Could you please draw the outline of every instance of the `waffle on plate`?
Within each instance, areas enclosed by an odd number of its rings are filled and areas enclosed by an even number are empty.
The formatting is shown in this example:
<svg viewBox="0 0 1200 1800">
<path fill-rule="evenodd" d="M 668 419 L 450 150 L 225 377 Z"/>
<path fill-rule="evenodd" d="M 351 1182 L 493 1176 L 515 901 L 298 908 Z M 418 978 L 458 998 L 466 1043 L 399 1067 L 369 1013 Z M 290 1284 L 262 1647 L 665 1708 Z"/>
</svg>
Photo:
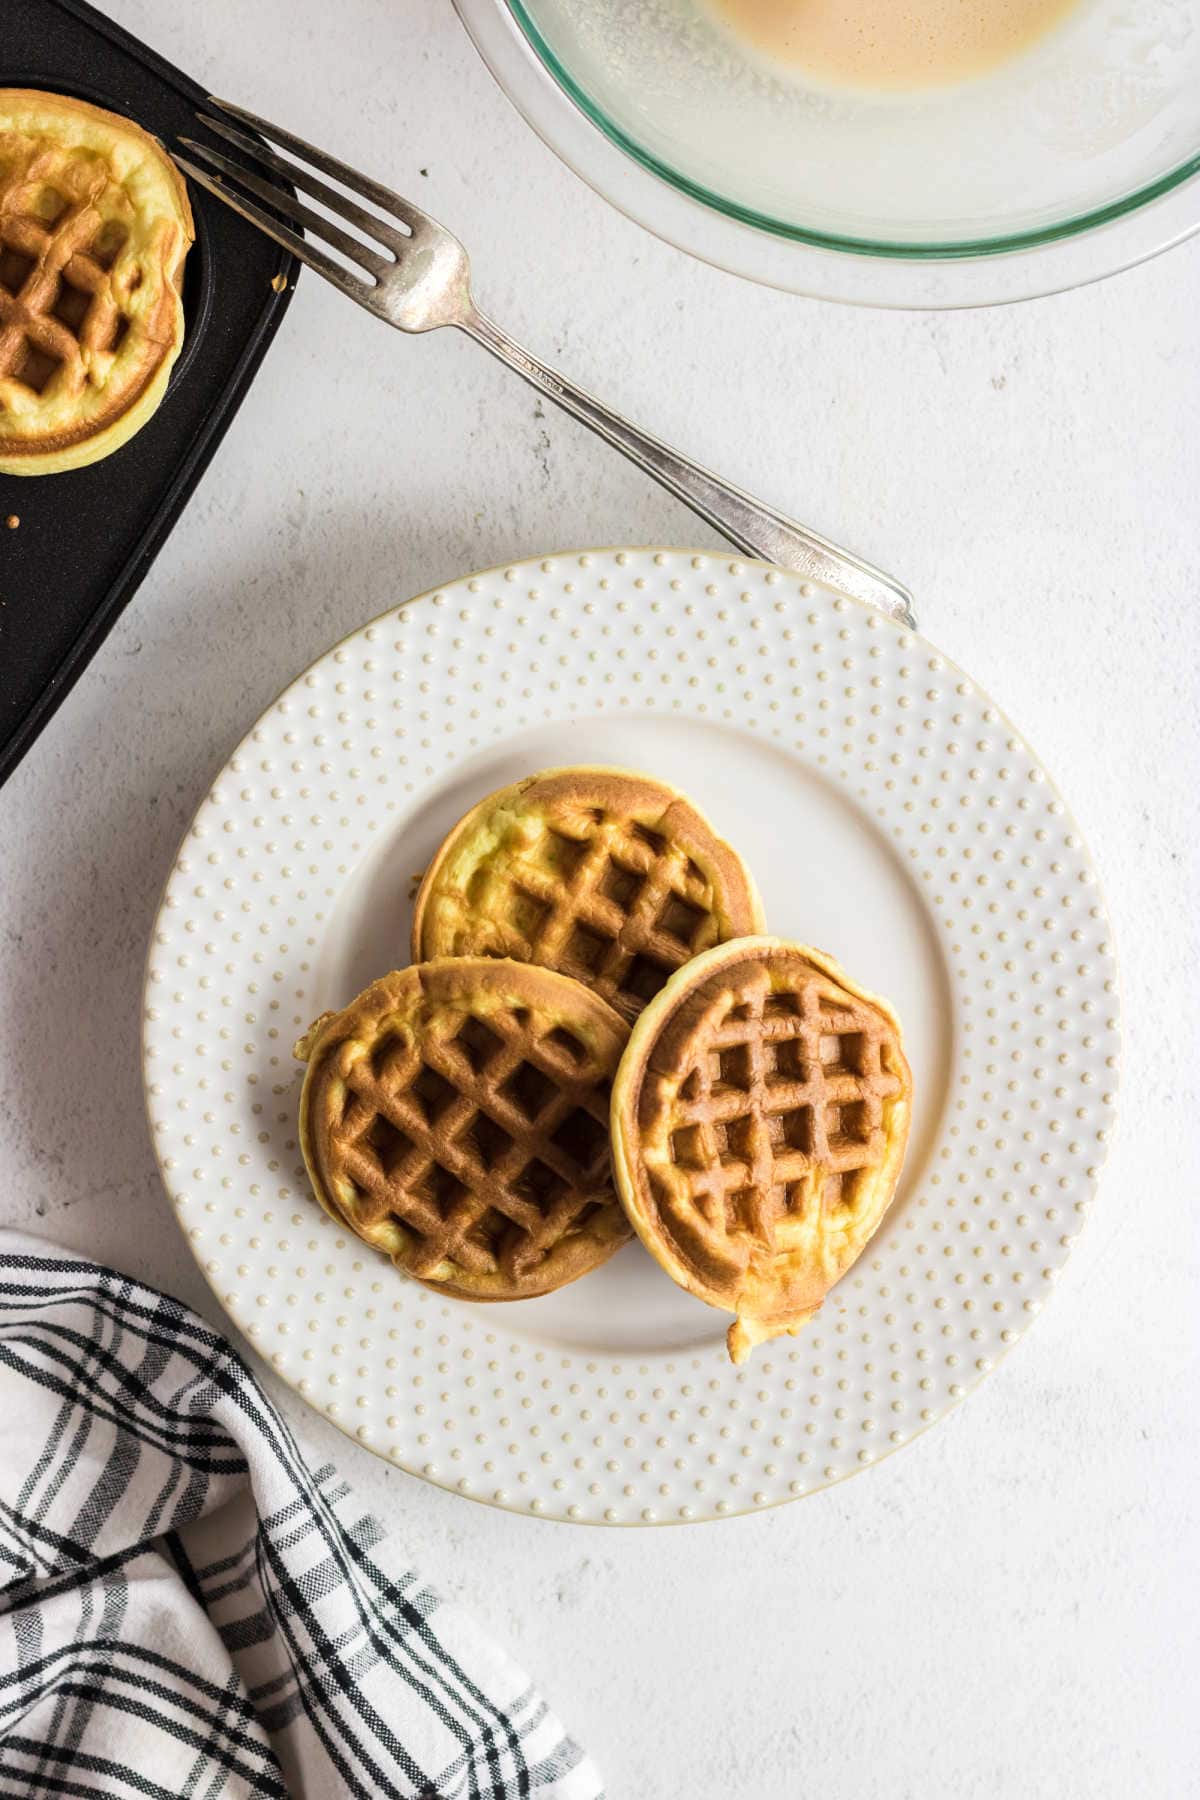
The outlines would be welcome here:
<svg viewBox="0 0 1200 1800">
<path fill-rule="evenodd" d="M 669 1275 L 697 1297 L 737 1315 L 727 1337 L 730 1356 L 738 1363 L 763 1339 L 797 1331 L 818 1309 L 828 1291 L 859 1256 L 893 1198 L 909 1131 L 912 1083 L 896 1018 L 887 1003 L 865 992 L 830 958 L 815 950 L 766 937 L 716 947 L 681 969 L 640 1016 L 613 1085 L 613 1154 L 619 1192 L 639 1237 Z"/>
<path fill-rule="evenodd" d="M 185 334 L 181 289 L 184 262 L 195 231 L 183 178 L 157 141 L 131 121 L 81 101 L 37 90 L 0 89 L 0 473 L 34 475 L 80 467 L 108 455 L 133 436 L 159 405 Z"/>
<path fill-rule="evenodd" d="M 761 905 L 752 878 L 739 857 L 684 795 L 650 776 L 612 768 L 584 766 L 543 771 L 483 798 L 450 832 L 426 873 L 416 899 L 412 941 L 413 959 L 466 954 L 508 957 L 552 967 L 587 984 L 628 1019 L 634 1019 L 676 968 L 709 946 L 762 929 Z"/>
<path fill-rule="evenodd" d="M 302 1150 L 318 1200 L 335 1219 L 389 1255 L 399 1268 L 444 1292 L 475 1300 L 512 1300 L 550 1292 L 604 1262 L 631 1234 L 612 1182 L 608 1127 L 611 1080 L 629 1032 L 625 1023 L 598 995 L 554 971 L 506 960 L 463 957 L 414 966 L 376 981 L 344 1010 L 318 1019 L 295 1051 L 308 1064 L 299 1111 Z"/>
</svg>

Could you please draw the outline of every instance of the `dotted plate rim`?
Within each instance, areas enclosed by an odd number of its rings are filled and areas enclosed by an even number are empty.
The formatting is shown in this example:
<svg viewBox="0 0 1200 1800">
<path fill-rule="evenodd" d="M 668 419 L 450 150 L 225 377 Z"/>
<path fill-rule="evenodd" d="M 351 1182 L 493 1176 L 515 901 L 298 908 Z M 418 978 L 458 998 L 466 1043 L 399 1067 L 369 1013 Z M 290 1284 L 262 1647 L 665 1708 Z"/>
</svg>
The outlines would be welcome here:
<svg viewBox="0 0 1200 1800">
<path fill-rule="evenodd" d="M 285 688 L 239 744 L 196 811 L 164 886 L 148 950 L 143 998 L 143 1074 L 150 1131 L 168 1199 L 215 1297 L 271 1367 L 345 1433 L 406 1471 L 489 1505 L 564 1521 L 630 1525 L 697 1522 L 764 1510 L 842 1481 L 914 1440 L 959 1403 L 1024 1334 L 1063 1267 L 1092 1197 L 1112 1132 L 1119 1067 L 1119 990 L 1109 928 L 1091 858 L 1056 787 L 1004 713 L 928 641 L 868 608 L 763 563 L 701 551 L 649 548 L 563 551 L 475 573 L 397 604 L 342 639 Z M 1008 1021 L 1014 1067 L 1043 1058 L 1017 1081 L 996 1144 L 1029 1147 L 979 1169 L 979 1144 L 951 1147 L 948 1101 L 922 1188 L 938 1187 L 926 1222 L 954 1276 L 942 1283 L 923 1244 L 904 1250 L 923 1192 L 893 1232 L 887 1222 L 804 1337 L 763 1346 L 742 1369 L 660 1350 L 624 1359 L 556 1351 L 398 1277 L 318 1210 L 305 1184 L 283 1182 L 270 1130 L 245 1135 L 267 1106 L 264 1071 L 290 1049 L 291 1026 L 266 1024 L 252 974 L 283 981 L 219 902 L 269 937 L 279 896 L 261 893 L 266 868 L 295 905 L 287 931 L 324 920 L 278 847 L 296 817 L 285 809 L 320 783 L 357 782 L 378 720 L 340 708 L 346 735 L 331 745 L 320 698 L 348 668 L 432 695 L 422 715 L 450 729 L 465 653 L 489 668 L 479 597 L 485 611 L 557 648 L 556 672 L 581 655 L 583 702 L 534 656 L 521 664 L 531 716 L 499 715 L 501 675 L 475 681 L 497 711 L 466 746 L 434 751 L 431 722 L 402 807 L 387 773 L 375 782 L 390 798 L 363 836 L 404 817 L 458 763 L 527 726 L 598 713 L 606 692 L 633 711 L 713 713 L 787 750 L 835 785 L 851 779 L 844 755 L 897 842 L 930 837 L 940 859 L 958 828 L 943 803 L 953 796 L 967 818 L 987 791 L 976 834 L 1002 832 L 1025 851 L 1002 888 L 980 868 L 993 937 L 1010 949 L 1014 925 L 1032 933 L 1002 964 L 1031 1004 Z M 823 644 L 793 653 L 803 618 L 835 644 L 843 677 L 863 660 L 875 699 L 861 718 L 861 676 L 844 684 L 846 743 L 830 763 L 831 728 L 781 720 L 777 671 L 787 665 L 830 691 Z M 1074 1098 L 1078 1142 L 1047 1102 L 1051 1040 L 1032 992 L 1063 959 L 1058 916 L 1071 912 L 1080 944 L 1073 989 L 1058 981 L 1057 1112 Z M 342 1393 L 345 1344 L 323 1341 L 330 1297 L 318 1283 L 364 1288 L 359 1364 Z M 912 679 L 933 674 L 922 731 L 980 729 L 973 760 L 952 737 L 936 760 L 911 730 Z M 956 1018 L 951 1094 L 992 1104 Z M 995 992 L 995 977 L 973 969 L 946 964 L 958 1009 Z M 960 1259 L 945 1227 L 976 1238 L 953 1187 L 968 1187 L 990 1230 Z M 710 641 L 709 628 L 748 610 L 757 665 L 751 679 L 737 636 Z M 850 1284 L 865 1293 L 868 1255 L 875 1280 L 850 1352 Z M 307 729 L 321 775 L 308 775 L 303 753 L 277 768 L 299 736 L 280 721 Z M 235 1076 L 234 996 L 247 1017 L 245 1082 Z M 199 869 L 223 866 L 231 843 L 230 867 L 255 857 L 252 873 L 195 880 Z M 1059 903 L 1035 927 L 1016 899 Z M 419 1366 L 404 1376 L 388 1346 L 404 1342 Z M 316 812 L 342 850 L 353 837 L 349 814 L 335 827 Z M 249 1219 L 238 1193 L 262 1200 L 264 1182 L 277 1196 Z M 441 1382 L 440 1424 L 430 1417 L 427 1374 Z M 874 1343 L 887 1329 L 892 1367 L 880 1375 Z M 472 629 L 448 642 L 444 627 L 450 608 Z M 927 905 L 943 953 L 951 919 Z M 270 1348 L 265 1328 L 278 1308 L 283 1347 Z M 999 1035 L 991 1032 L 984 1070 L 1000 1069 Z M 661 666 L 652 692 L 645 670 L 672 657 L 686 675 Z M 225 1172 L 231 1131 L 244 1175 Z M 337 1398 L 320 1403 L 316 1382 L 334 1382 Z M 194 844 L 220 830 L 198 865 Z M 206 1099 L 218 1066 L 224 1094 Z M 1074 896 L 1087 888 L 1086 927 Z M 956 1347 L 933 1357 L 934 1335 Z M 996 868 L 1017 853 L 994 846 Z M 175 991 L 164 993 L 172 947 Z"/>
</svg>

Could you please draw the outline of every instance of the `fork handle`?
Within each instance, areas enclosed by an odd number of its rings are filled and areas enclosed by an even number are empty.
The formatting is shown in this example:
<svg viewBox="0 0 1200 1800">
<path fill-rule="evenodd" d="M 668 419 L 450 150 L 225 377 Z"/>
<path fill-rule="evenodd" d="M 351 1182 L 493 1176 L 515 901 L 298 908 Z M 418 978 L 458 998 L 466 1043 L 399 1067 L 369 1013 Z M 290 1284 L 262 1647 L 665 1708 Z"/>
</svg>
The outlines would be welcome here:
<svg viewBox="0 0 1200 1800">
<path fill-rule="evenodd" d="M 873 606 L 912 629 L 916 629 L 910 593 L 899 581 L 862 559 L 769 508 L 643 431 L 534 357 L 473 306 L 455 323 L 535 388 L 622 453 L 696 513 L 738 549 Z"/>
</svg>

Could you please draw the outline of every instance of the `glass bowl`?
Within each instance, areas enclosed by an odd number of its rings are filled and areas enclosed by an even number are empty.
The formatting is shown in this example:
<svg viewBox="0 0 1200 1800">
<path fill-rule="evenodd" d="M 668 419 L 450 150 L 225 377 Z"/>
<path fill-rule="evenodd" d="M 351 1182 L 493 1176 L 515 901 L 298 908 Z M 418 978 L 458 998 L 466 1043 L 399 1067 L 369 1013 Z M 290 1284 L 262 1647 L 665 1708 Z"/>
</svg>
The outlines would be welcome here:
<svg viewBox="0 0 1200 1800">
<path fill-rule="evenodd" d="M 979 305 L 1024 298 L 1092 280 L 1155 254 L 1200 226 L 1200 0 L 1082 0 L 1046 37 L 990 74 L 940 88 L 858 92 L 783 72 L 740 43 L 702 0 L 454 0 L 465 25 L 501 86 L 542 137 L 599 192 L 667 240 L 737 274 L 818 297 L 894 306 Z"/>
</svg>

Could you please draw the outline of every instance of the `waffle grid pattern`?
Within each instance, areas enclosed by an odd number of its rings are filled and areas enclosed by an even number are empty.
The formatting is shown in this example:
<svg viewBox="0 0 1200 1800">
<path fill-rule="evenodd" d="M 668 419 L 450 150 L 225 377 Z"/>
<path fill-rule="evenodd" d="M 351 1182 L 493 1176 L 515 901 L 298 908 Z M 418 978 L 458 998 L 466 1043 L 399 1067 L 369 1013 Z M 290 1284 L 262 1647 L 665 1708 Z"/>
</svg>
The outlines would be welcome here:
<svg viewBox="0 0 1200 1800">
<path fill-rule="evenodd" d="M 614 1204 L 607 1131 L 609 1070 L 566 1028 L 540 1020 L 527 1007 L 488 1011 L 487 1022 L 469 1012 L 449 1012 L 417 1033 L 389 1033 L 373 1045 L 355 1045 L 345 1054 L 346 1108 L 331 1125 L 334 1169 L 352 1184 L 355 1227 L 368 1236 L 391 1217 L 401 1222 L 415 1240 L 398 1259 L 411 1274 L 425 1278 L 447 1260 L 472 1275 L 490 1272 L 499 1265 L 515 1285 L 532 1285 L 541 1261 L 601 1203 Z"/>
<path fill-rule="evenodd" d="M 785 1217 L 803 1214 L 817 1194 L 824 1225 L 848 1225 L 884 1154 L 883 1105 L 902 1085 L 882 1064 L 887 1028 L 879 1014 L 833 1001 L 824 982 L 811 976 L 774 992 L 765 971 L 756 971 L 735 989 L 716 996 L 687 1041 L 685 1078 L 669 1099 L 651 1083 L 645 1141 L 669 1145 L 670 1182 L 664 1185 L 656 1159 L 647 1164 L 674 1211 L 695 1211 L 698 1227 L 712 1250 L 727 1257 L 729 1237 L 748 1236 L 774 1250 L 777 1224 Z"/>
<path fill-rule="evenodd" d="M 74 394 L 102 378 L 107 360 L 120 348 L 133 322 L 120 305 L 111 272 L 130 233 L 117 217 L 99 218 L 97 208 L 111 179 L 96 157 L 69 157 L 38 147 L 0 177 L 0 400 L 9 381 L 24 391 L 25 404 L 51 387 Z"/>
<path fill-rule="evenodd" d="M 710 883 L 682 847 L 650 829 L 594 808 L 587 816 L 582 837 L 569 832 L 562 821 L 546 820 L 535 841 L 521 849 L 504 875 L 486 870 L 487 900 L 519 940 L 522 958 L 556 968 L 588 984 L 628 1018 L 635 1017 L 676 969 L 720 937 Z"/>
</svg>

